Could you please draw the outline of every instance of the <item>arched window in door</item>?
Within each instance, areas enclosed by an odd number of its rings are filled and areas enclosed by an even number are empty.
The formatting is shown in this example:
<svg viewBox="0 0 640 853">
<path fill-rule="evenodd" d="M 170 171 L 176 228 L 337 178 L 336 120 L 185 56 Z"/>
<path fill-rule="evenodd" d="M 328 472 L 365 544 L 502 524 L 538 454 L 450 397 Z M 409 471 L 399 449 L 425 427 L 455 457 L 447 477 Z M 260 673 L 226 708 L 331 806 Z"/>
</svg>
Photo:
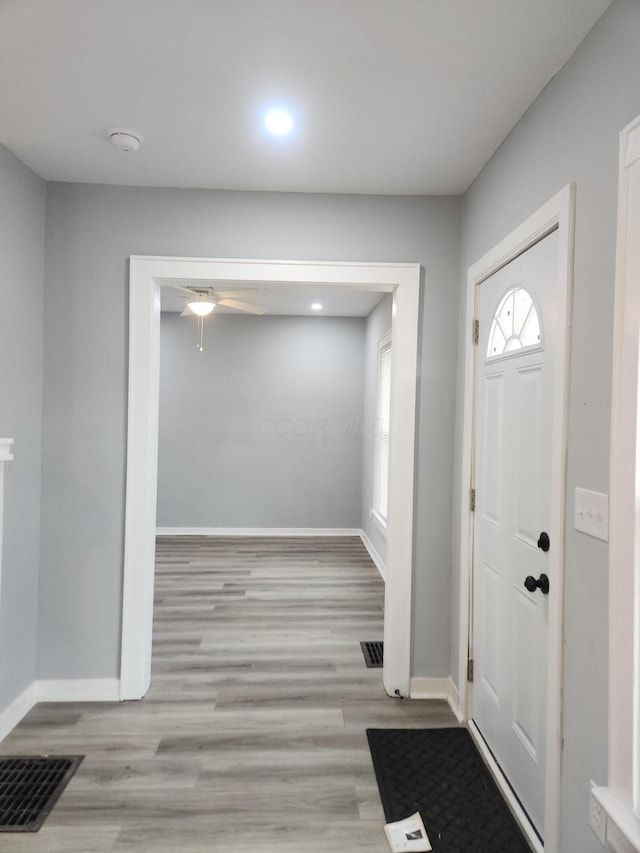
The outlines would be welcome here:
<svg viewBox="0 0 640 853">
<path fill-rule="evenodd" d="M 542 331 L 540 317 L 532 296 L 524 287 L 516 286 L 507 291 L 502 298 L 494 314 L 488 340 L 486 358 L 491 359 L 506 356 L 518 350 L 533 350 L 542 348 Z"/>
</svg>

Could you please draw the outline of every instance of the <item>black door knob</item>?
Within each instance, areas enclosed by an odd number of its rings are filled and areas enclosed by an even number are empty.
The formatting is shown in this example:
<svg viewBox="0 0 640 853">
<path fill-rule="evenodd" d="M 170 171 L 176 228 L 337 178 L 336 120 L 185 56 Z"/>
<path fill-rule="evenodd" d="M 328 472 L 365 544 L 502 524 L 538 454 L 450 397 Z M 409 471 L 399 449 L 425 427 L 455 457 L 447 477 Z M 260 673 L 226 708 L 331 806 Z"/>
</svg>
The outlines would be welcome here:
<svg viewBox="0 0 640 853">
<path fill-rule="evenodd" d="M 548 595 L 550 586 L 548 576 L 543 572 L 537 580 L 532 576 L 527 576 L 524 582 L 524 585 L 528 591 L 533 593 L 539 588 L 543 594 Z"/>
<path fill-rule="evenodd" d="M 537 547 L 541 549 L 545 553 L 549 551 L 550 547 L 550 542 L 549 537 L 547 533 L 543 531 L 540 535 L 537 543 Z"/>
</svg>

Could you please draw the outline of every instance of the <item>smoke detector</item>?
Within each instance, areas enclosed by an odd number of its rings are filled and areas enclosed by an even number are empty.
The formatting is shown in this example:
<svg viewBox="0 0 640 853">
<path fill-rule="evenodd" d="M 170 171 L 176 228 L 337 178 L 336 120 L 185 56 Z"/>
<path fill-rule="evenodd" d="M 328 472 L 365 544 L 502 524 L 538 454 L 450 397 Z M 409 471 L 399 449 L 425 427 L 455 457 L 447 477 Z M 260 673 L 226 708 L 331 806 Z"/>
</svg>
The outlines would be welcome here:
<svg viewBox="0 0 640 853">
<path fill-rule="evenodd" d="M 122 128 L 113 128 L 107 131 L 108 139 L 114 146 L 123 151 L 130 152 L 137 152 L 143 139 L 141 134 L 135 131 Z"/>
</svg>

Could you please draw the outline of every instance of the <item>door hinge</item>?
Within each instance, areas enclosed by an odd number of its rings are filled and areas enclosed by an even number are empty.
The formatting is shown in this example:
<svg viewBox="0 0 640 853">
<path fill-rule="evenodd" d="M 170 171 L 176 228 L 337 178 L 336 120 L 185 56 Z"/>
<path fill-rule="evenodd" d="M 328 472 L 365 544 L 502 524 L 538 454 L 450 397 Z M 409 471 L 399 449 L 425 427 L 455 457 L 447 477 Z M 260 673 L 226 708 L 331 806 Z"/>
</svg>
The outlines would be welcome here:
<svg viewBox="0 0 640 853">
<path fill-rule="evenodd" d="M 475 488 L 471 488 L 470 491 L 470 511 L 473 512 L 475 511 L 476 503 L 476 492 Z"/>
<path fill-rule="evenodd" d="M 474 679 L 474 660 L 469 658 L 467 665 L 467 681 L 473 683 Z"/>
<path fill-rule="evenodd" d="M 479 342 L 479 320 L 474 318 L 473 323 L 472 335 L 473 343 L 476 346 Z"/>
</svg>

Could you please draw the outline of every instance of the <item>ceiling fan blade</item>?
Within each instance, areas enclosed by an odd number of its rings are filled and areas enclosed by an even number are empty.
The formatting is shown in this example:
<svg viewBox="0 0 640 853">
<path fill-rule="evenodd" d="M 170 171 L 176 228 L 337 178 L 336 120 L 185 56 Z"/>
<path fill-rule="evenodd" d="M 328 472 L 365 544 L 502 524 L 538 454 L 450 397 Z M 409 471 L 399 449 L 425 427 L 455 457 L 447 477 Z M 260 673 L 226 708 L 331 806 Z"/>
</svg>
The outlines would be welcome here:
<svg viewBox="0 0 640 853">
<path fill-rule="evenodd" d="M 219 304 L 223 306 L 234 308 L 238 310 L 259 315 L 266 313 L 266 309 L 258 306 L 229 298 L 219 299 Z"/>
<path fill-rule="evenodd" d="M 215 293 L 220 299 L 229 298 L 234 298 L 237 296 L 241 297 L 255 295 L 262 292 L 262 289 L 254 288 L 220 290 L 216 288 Z"/>
<path fill-rule="evenodd" d="M 206 289 L 200 288 L 188 287 L 174 283 L 169 286 L 175 289 L 180 291 L 186 295 L 191 296 Z"/>
<path fill-rule="evenodd" d="M 184 310 L 181 312 L 180 316 L 192 316 L 195 314 L 194 313 L 187 305 Z"/>
</svg>

